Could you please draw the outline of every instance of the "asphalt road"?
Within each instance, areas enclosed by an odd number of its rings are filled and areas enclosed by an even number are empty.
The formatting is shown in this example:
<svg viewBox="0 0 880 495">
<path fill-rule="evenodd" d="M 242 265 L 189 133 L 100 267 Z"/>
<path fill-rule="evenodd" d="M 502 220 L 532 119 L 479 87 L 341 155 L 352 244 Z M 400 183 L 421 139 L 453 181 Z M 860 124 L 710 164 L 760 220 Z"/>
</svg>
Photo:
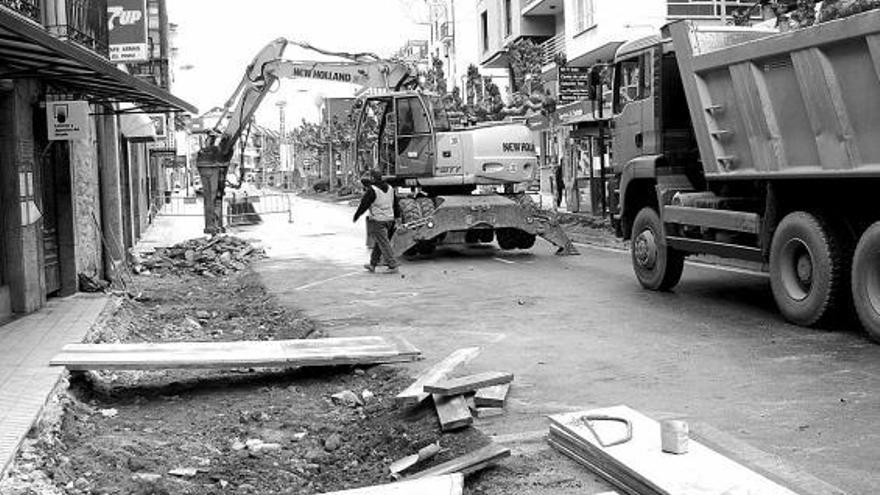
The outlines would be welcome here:
<svg viewBox="0 0 880 495">
<path fill-rule="evenodd" d="M 543 447 L 539 437 L 547 430 L 546 414 L 625 404 L 657 419 L 678 418 L 687 419 L 696 438 L 801 493 L 876 493 L 880 485 L 880 346 L 869 342 L 853 325 L 833 331 L 800 328 L 785 323 L 775 310 L 766 277 L 748 272 L 687 265 L 682 283 L 673 293 L 644 292 L 632 276 L 628 254 L 581 246 L 581 257 L 556 257 L 551 246 L 541 240 L 528 252 L 503 252 L 495 246 L 442 248 L 432 257 L 404 262 L 399 275 L 369 274 L 360 267 L 367 259 L 362 223 L 351 224 L 352 207 L 298 199 L 294 206 L 295 223 L 268 216 L 266 224 L 248 229 L 265 242 L 270 258 L 258 267 L 268 287 L 286 305 L 303 309 L 335 336 L 370 334 L 403 336 L 422 350 L 427 360 L 411 365 L 413 374 L 461 346 L 480 346 L 483 353 L 466 367 L 468 371 L 508 370 L 516 375 L 505 418 L 479 423 L 486 433 Z"/>
</svg>

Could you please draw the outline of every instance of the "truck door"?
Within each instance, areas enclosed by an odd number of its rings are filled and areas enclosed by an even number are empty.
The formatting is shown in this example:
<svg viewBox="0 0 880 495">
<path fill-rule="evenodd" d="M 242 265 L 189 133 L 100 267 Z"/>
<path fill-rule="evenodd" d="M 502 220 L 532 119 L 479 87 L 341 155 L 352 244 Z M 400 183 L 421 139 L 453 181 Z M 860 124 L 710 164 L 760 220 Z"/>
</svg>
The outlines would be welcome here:
<svg viewBox="0 0 880 495">
<path fill-rule="evenodd" d="M 420 98 L 416 95 L 396 97 L 397 135 L 397 152 L 396 175 L 407 177 L 432 176 L 435 156 L 435 147 L 433 134 L 427 110 Z"/>
<path fill-rule="evenodd" d="M 651 52 L 647 51 L 616 63 L 614 78 L 614 130 L 612 144 L 614 158 L 616 163 L 622 165 L 639 156 L 655 152 L 653 127 L 654 111 L 651 96 L 652 71 Z"/>
</svg>

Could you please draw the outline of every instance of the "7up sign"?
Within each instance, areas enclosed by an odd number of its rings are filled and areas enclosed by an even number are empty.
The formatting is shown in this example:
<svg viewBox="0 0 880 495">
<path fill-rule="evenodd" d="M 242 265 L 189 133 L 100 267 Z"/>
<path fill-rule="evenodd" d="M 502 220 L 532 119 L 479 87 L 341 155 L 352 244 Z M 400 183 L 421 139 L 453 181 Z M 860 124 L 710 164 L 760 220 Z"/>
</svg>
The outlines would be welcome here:
<svg viewBox="0 0 880 495">
<path fill-rule="evenodd" d="M 145 61 L 149 59 L 147 24 L 147 15 L 146 0 L 107 0 L 110 53 L 110 61 L 123 63 Z"/>
</svg>

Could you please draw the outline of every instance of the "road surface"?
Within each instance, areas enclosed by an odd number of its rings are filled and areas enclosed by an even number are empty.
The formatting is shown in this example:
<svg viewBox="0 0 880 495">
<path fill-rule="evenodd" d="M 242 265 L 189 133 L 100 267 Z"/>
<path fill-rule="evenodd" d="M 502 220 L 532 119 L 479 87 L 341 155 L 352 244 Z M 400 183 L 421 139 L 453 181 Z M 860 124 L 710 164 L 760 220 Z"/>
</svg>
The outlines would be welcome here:
<svg viewBox="0 0 880 495">
<path fill-rule="evenodd" d="M 351 224 L 351 206 L 297 199 L 294 205 L 294 224 L 269 216 L 263 225 L 248 229 L 265 242 L 270 258 L 258 267 L 268 287 L 285 305 L 303 309 L 333 336 L 370 334 L 403 336 L 422 350 L 427 360 L 411 365 L 413 375 L 459 347 L 480 345 L 482 355 L 467 366 L 466 371 L 508 370 L 516 375 L 505 417 L 478 423 L 485 433 L 545 450 L 541 437 L 547 430 L 546 414 L 624 404 L 658 419 L 687 419 L 696 438 L 801 493 L 876 493 L 880 487 L 880 347 L 859 334 L 855 327 L 828 331 L 801 328 L 785 323 L 775 310 L 766 276 L 689 264 L 681 284 L 672 294 L 641 291 L 631 272 L 628 253 L 581 247 L 582 256 L 556 257 L 551 246 L 540 240 L 530 252 L 503 252 L 495 246 L 441 249 L 432 257 L 404 262 L 399 275 L 369 274 L 360 267 L 367 259 L 362 223 Z"/>
</svg>

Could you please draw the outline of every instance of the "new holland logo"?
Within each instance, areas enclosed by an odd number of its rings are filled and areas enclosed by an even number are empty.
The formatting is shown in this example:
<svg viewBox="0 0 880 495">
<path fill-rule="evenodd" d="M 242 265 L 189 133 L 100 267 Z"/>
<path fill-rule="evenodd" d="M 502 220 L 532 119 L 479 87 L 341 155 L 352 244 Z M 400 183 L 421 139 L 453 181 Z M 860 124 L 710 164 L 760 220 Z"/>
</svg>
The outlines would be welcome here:
<svg viewBox="0 0 880 495">
<path fill-rule="evenodd" d="M 502 143 L 503 152 L 535 152 L 535 147 L 533 143 L 525 142 L 512 142 L 508 143 Z"/>
</svg>

